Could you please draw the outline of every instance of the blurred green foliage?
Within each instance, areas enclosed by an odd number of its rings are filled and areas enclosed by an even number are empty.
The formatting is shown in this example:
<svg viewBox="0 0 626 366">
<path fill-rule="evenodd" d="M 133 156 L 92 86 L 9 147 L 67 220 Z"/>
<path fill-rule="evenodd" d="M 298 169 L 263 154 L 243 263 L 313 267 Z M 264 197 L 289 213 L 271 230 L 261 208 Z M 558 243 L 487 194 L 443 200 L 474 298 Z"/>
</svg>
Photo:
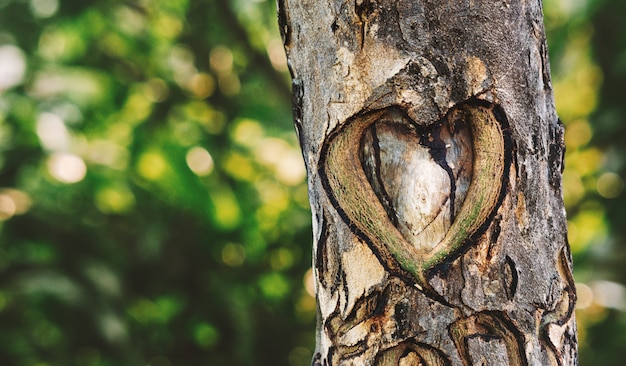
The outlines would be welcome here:
<svg viewBox="0 0 626 366">
<path fill-rule="evenodd" d="M 0 213 L 2 220 L 0 248 L 0 365 L 210 365 L 309 364 L 314 335 L 314 300 L 303 284 L 310 262 L 311 233 L 304 168 L 291 123 L 289 81 L 272 2 L 174 1 L 108 1 L 0 1 Z"/>
<path fill-rule="evenodd" d="M 310 268 L 311 230 L 304 167 L 292 126 L 289 79 L 276 21 L 275 2 L 268 0 L 90 0 L 0 0 L 0 365 L 291 365 L 309 365 L 314 345 L 315 306 Z M 621 346 L 626 344 L 625 255 L 624 149 L 626 108 L 621 91 L 626 82 L 626 30 L 620 14 L 626 14 L 625 1 L 579 0 L 545 0 L 545 11 L 558 111 L 568 130 L 564 197 L 570 220 L 569 236 L 576 263 L 582 365 L 620 364 Z"/>
<path fill-rule="evenodd" d="M 626 26 L 622 19 L 626 11 L 626 0 L 544 0 L 544 9 L 557 110 L 566 127 L 566 152 L 563 184 L 565 205 L 568 213 L 568 237 L 574 257 L 574 265 L 578 296 L 577 313 L 581 365 L 616 365 L 624 363 L 621 350 L 626 343 L 626 290 L 623 285 L 626 281 L 626 196 L 624 192 L 626 145 L 626 107 L 623 90 L 626 83 Z"/>
</svg>

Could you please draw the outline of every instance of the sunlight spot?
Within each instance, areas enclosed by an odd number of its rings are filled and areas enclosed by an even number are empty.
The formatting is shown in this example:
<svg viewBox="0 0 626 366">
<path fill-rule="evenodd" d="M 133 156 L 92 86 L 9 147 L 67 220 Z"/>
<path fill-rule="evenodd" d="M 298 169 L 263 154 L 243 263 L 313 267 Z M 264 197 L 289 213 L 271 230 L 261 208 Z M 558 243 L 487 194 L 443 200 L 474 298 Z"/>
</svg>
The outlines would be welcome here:
<svg viewBox="0 0 626 366">
<path fill-rule="evenodd" d="M 86 158 L 89 162 L 110 167 L 119 170 L 125 169 L 127 165 L 128 155 L 128 151 L 124 148 L 116 144 L 112 140 L 98 139 L 89 142 L 86 154 L 87 154 Z"/>
<path fill-rule="evenodd" d="M 572 230 L 570 238 L 575 239 L 570 243 L 572 252 L 576 254 L 581 253 L 589 247 L 593 243 L 600 243 L 606 239 L 607 233 L 608 231 L 605 213 L 600 205 L 599 207 L 592 207 L 582 208 L 577 215 L 572 218 L 570 225 L 570 231 L 574 226 L 576 230 Z"/>
<path fill-rule="evenodd" d="M 79 106 L 90 103 L 97 103 L 106 95 L 106 76 L 97 72 L 98 71 L 78 68 L 58 68 L 39 71 L 34 77 L 31 87 L 29 91 L 34 97 L 43 99 L 47 98 L 60 96 L 64 99 L 78 104 Z"/>
<path fill-rule="evenodd" d="M 223 46 L 217 46 L 210 52 L 210 66 L 218 75 L 218 84 L 220 89 L 224 95 L 231 96 L 235 95 L 240 92 L 241 86 L 238 76 L 233 72 L 233 63 L 234 57 L 230 49 Z"/>
<path fill-rule="evenodd" d="M 158 102 L 162 102 L 167 99 L 169 94 L 169 90 L 167 84 L 161 79 L 157 78 L 153 78 L 144 84 L 144 88 L 143 89 L 145 96 L 149 101 L 154 103 Z"/>
<path fill-rule="evenodd" d="M 206 176 L 210 174 L 213 170 L 214 166 L 214 162 L 209 152 L 205 149 L 201 147 L 197 146 L 188 150 L 186 156 L 186 160 L 187 164 L 192 171 L 199 176 Z"/>
<path fill-rule="evenodd" d="M 162 38 L 168 39 L 172 39 L 178 36 L 183 29 L 184 25 L 181 20 L 164 12 L 163 12 L 156 16 L 154 23 L 153 30 L 154 34 Z"/>
<path fill-rule="evenodd" d="M 55 115 L 60 117 L 63 122 L 67 125 L 75 125 L 79 123 L 83 120 L 83 115 L 80 109 L 74 104 L 70 102 L 65 101 L 63 102 L 55 103 L 55 105 L 51 108 L 50 112 Z"/>
<path fill-rule="evenodd" d="M 287 60 L 282 42 L 278 39 L 273 39 L 275 40 L 270 41 L 267 47 L 268 56 L 271 62 L 273 67 L 277 70 L 283 72 L 288 70 L 287 64 Z"/>
<path fill-rule="evenodd" d="M 8 89 L 21 83 L 25 75 L 26 69 L 26 58 L 21 49 L 11 45 L 2 45 L 0 48 L 0 92 Z"/>
<path fill-rule="evenodd" d="M 162 296 L 154 301 L 144 298 L 137 300 L 128 310 L 128 314 L 138 322 L 142 324 L 166 324 L 181 311 L 183 307 L 183 303 L 181 299 L 175 296 Z"/>
<path fill-rule="evenodd" d="M 583 177 L 587 175 L 593 174 L 597 172 L 604 157 L 603 152 L 596 148 L 588 148 L 577 153 L 571 157 L 576 159 L 576 161 L 572 162 L 575 167 L 576 171 Z"/>
<path fill-rule="evenodd" d="M 108 340 L 114 343 L 124 343 L 128 337 L 128 333 L 126 325 L 123 320 L 115 314 L 106 312 L 104 314 L 100 314 L 99 324 L 102 335 Z"/>
<path fill-rule="evenodd" d="M 231 134 L 232 137 L 235 142 L 243 146 L 250 147 L 254 146 L 260 141 L 264 134 L 264 131 L 262 126 L 258 121 L 249 119 L 241 119 L 236 122 Z"/>
<path fill-rule="evenodd" d="M 568 148 L 577 148 L 586 145 L 590 140 L 592 136 L 592 132 L 591 128 L 589 124 L 586 120 L 576 120 L 572 122 L 567 124 L 565 135 L 565 143 Z"/>
<path fill-rule="evenodd" d="M 227 74 L 231 72 L 233 65 L 233 60 L 234 58 L 232 52 L 227 48 L 223 46 L 217 46 L 211 51 L 210 56 L 210 64 L 213 70 L 219 74 Z"/>
<path fill-rule="evenodd" d="M 168 60 L 171 67 L 175 70 L 181 68 L 187 69 L 193 67 L 195 57 L 193 53 L 188 46 L 180 44 L 173 46 Z"/>
<path fill-rule="evenodd" d="M 210 74 L 204 73 L 198 73 L 193 75 L 190 79 L 188 83 L 188 88 L 191 93 L 197 98 L 204 99 L 212 95 L 215 89 L 215 82 L 214 78 Z"/>
<path fill-rule="evenodd" d="M 70 141 L 70 135 L 62 119 L 58 116 L 56 114 L 44 112 L 39 115 L 37 119 L 36 128 L 37 134 L 43 148 L 49 151 L 63 151 L 68 149 Z"/>
<path fill-rule="evenodd" d="M 94 263 L 96 262 L 86 265 L 84 271 L 86 277 L 90 279 L 95 288 L 101 293 L 113 297 L 118 297 L 121 293 L 121 286 L 120 279 L 114 269 L 109 267 L 103 263 Z"/>
<path fill-rule="evenodd" d="M 230 189 L 226 189 L 212 189 L 209 193 L 214 206 L 213 216 L 214 215 L 215 224 L 224 229 L 233 229 L 238 225 L 241 219 L 241 211 L 234 193 Z"/>
<path fill-rule="evenodd" d="M 14 211 L 14 215 L 20 215 L 26 213 L 30 208 L 32 204 L 32 201 L 29 195 L 22 191 L 15 189 L 9 188 L 0 189 L 0 194 L 7 197 L 11 199 L 15 208 Z"/>
<path fill-rule="evenodd" d="M 217 134 L 221 133 L 224 128 L 226 124 L 226 117 L 222 112 L 206 108 L 206 113 L 202 114 L 209 116 L 204 120 L 199 121 L 204 127 L 207 132 L 211 134 Z"/>
<path fill-rule="evenodd" d="M 141 34 L 141 32 L 145 31 L 146 25 L 146 19 L 145 15 L 138 10 L 131 8 L 127 6 L 119 6 L 115 11 L 114 16 L 115 20 L 115 24 L 124 32 L 132 36 L 137 36 Z"/>
<path fill-rule="evenodd" d="M 587 285 L 583 283 L 576 283 L 576 309 L 585 309 L 589 307 L 593 302 L 593 292 L 591 288 Z"/>
<path fill-rule="evenodd" d="M 566 208 L 570 208 L 578 204 L 583 197 L 585 193 L 585 188 L 582 181 L 581 177 L 575 169 L 566 169 L 563 174 L 564 202 Z"/>
<path fill-rule="evenodd" d="M 573 222 L 568 220 L 567 222 L 568 230 L 567 235 L 568 241 L 569 243 L 576 242 L 577 238 L 578 230 L 576 224 Z"/>
<path fill-rule="evenodd" d="M 283 298 L 290 293 L 290 285 L 288 280 L 281 273 L 273 272 L 259 277 L 259 281 L 258 281 L 260 289 L 264 297 L 269 300 L 279 300 Z"/>
<path fill-rule="evenodd" d="M 620 196 L 624 187 L 624 181 L 618 174 L 610 172 L 606 172 L 600 176 L 597 182 L 597 190 L 600 195 L 605 198 L 609 199 L 616 198 Z"/>
<path fill-rule="evenodd" d="M 312 268 L 309 268 L 306 272 L 303 279 L 303 283 L 307 293 L 312 297 L 315 297 L 315 281 L 314 274 Z"/>
<path fill-rule="evenodd" d="M 308 188 L 306 184 L 304 184 L 297 186 L 293 191 L 293 198 L 296 204 L 302 208 L 306 210 L 310 210 L 310 204 L 309 199 Z"/>
<path fill-rule="evenodd" d="M 269 259 L 270 267 L 274 270 L 279 271 L 288 269 L 292 267 L 295 261 L 294 255 L 292 251 L 286 248 L 281 248 L 275 251 L 270 254 Z"/>
<path fill-rule="evenodd" d="M 199 346 L 206 349 L 211 347 L 215 345 L 219 339 L 219 332 L 215 327 L 210 324 L 204 323 L 200 323 L 194 326 L 194 339 Z"/>
<path fill-rule="evenodd" d="M 221 254 L 222 261 L 227 265 L 231 267 L 238 267 L 242 265 L 245 261 L 246 253 L 245 249 L 241 244 L 228 243 L 223 247 Z"/>
<path fill-rule="evenodd" d="M 194 63 L 195 58 L 193 53 L 187 46 L 181 45 L 175 45 L 172 49 L 167 59 L 167 63 L 174 75 L 174 79 L 178 85 L 185 87 L 192 76 L 197 73 Z"/>
<path fill-rule="evenodd" d="M 306 178 L 306 172 L 303 160 L 300 153 L 292 150 L 281 158 L 276 168 L 277 177 L 281 182 L 290 186 L 294 186 L 299 184 Z"/>
<path fill-rule="evenodd" d="M 4 221 L 9 219 L 15 215 L 16 211 L 16 204 L 10 196 L 4 194 L 0 194 L 0 221 Z"/>
<path fill-rule="evenodd" d="M 154 152 L 148 152 L 150 153 L 145 153 L 140 157 L 137 168 L 139 174 L 145 178 L 149 180 L 156 180 L 162 177 L 165 173 L 167 169 L 167 163 L 162 155 L 158 153 Z"/>
<path fill-rule="evenodd" d="M 255 168 L 249 159 L 245 156 L 236 152 L 233 152 L 227 155 L 222 165 L 225 171 L 232 177 L 239 180 L 248 181 L 253 181 L 256 177 L 257 173 Z"/>
<path fill-rule="evenodd" d="M 259 146 L 256 151 L 257 156 L 262 163 L 272 168 L 275 172 L 279 181 L 287 185 L 294 186 L 302 182 L 306 176 L 306 172 L 303 160 L 298 149 L 292 147 L 284 141 L 276 138 L 266 138 Z"/>
<path fill-rule="evenodd" d="M 149 116 L 152 111 L 153 106 L 151 102 L 146 95 L 140 92 L 136 92 L 129 96 L 124 107 L 124 111 L 123 118 L 127 119 L 130 123 L 137 123 L 144 120 Z"/>
<path fill-rule="evenodd" d="M 49 157 L 47 166 L 50 174 L 57 180 L 63 183 L 71 184 L 72 183 L 76 183 L 80 181 L 85 177 L 87 170 L 85 162 L 79 157 L 73 154 L 65 153 L 56 153 Z"/>
<path fill-rule="evenodd" d="M 241 86 L 240 81 L 237 75 L 233 73 L 230 74 L 220 75 L 218 79 L 218 84 L 223 94 L 227 96 L 232 96 L 237 94 L 240 92 Z"/>
<path fill-rule="evenodd" d="M 582 10 L 587 4 L 587 0 L 560 0 L 555 2 L 559 7 L 564 16 L 572 16 L 576 12 Z"/>
<path fill-rule="evenodd" d="M 134 208 L 135 202 L 135 197 L 129 189 L 125 187 L 107 187 L 96 192 L 96 207 L 102 212 L 106 214 L 121 214 L 129 212 Z"/>
<path fill-rule="evenodd" d="M 593 289 L 594 299 L 596 303 L 606 308 L 611 308 L 621 310 L 626 310 L 626 290 L 623 285 L 615 282 L 607 281 L 597 281 L 592 284 L 591 287 Z"/>
<path fill-rule="evenodd" d="M 56 13 L 59 5 L 58 0 L 30 0 L 30 7 L 33 14 L 34 15 L 39 18 L 46 18 L 50 17 Z"/>
<path fill-rule="evenodd" d="M 56 298 L 67 303 L 76 303 L 83 298 L 83 294 L 81 288 L 71 279 L 57 272 L 44 270 L 33 272 L 26 272 L 18 281 L 17 286 L 23 293 L 28 295 L 45 294 Z"/>
<path fill-rule="evenodd" d="M 30 197 L 25 193 L 15 189 L 6 188 L 4 189 L 0 189 L 0 221 L 8 220 L 15 215 L 20 215 L 26 213 L 29 209 L 32 203 Z"/>
<path fill-rule="evenodd" d="M 569 41 L 560 60 L 559 69 L 568 71 L 562 76 L 555 75 L 553 85 L 555 98 L 559 116 L 565 121 L 572 121 L 578 118 L 583 118 L 589 115 L 595 108 L 597 104 L 598 95 L 597 91 L 602 81 L 602 71 L 593 61 L 590 56 L 592 53 L 589 48 L 590 41 L 589 40 L 592 35 L 592 29 L 589 27 L 582 27 L 577 31 L 572 33 Z"/>
<path fill-rule="evenodd" d="M 48 27 L 43 30 L 39 40 L 38 54 L 45 59 L 52 60 L 58 59 L 62 57 L 64 53 L 66 40 L 64 36 L 56 29 L 52 27 Z"/>
<path fill-rule="evenodd" d="M 283 185 L 273 180 L 269 179 L 260 179 L 256 181 L 255 180 L 254 185 L 258 192 L 258 196 L 263 203 L 278 208 L 279 212 L 287 209 L 289 205 L 289 197 L 288 192 Z"/>
<path fill-rule="evenodd" d="M 316 301 L 315 297 L 310 295 L 307 291 L 301 291 L 298 297 L 295 302 L 296 315 L 299 321 L 308 323 L 315 318 L 316 310 Z M 304 365 L 309 365 L 305 363 Z"/>
</svg>

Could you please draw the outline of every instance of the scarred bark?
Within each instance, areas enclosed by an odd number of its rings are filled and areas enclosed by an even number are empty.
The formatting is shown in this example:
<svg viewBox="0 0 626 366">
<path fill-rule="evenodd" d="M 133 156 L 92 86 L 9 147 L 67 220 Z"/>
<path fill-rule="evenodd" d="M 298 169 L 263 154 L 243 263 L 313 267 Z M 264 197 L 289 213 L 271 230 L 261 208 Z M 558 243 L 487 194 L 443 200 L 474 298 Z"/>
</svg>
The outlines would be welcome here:
<svg viewBox="0 0 626 366">
<path fill-rule="evenodd" d="M 313 365 L 509 365 L 574 365 L 577 361 L 574 310 L 575 294 L 561 189 L 563 129 L 554 109 L 540 3 L 515 1 L 355 0 L 283 0 L 279 2 L 279 21 L 292 74 L 295 123 L 307 168 L 314 229 L 314 270 L 317 286 L 318 312 L 317 346 Z"/>
</svg>

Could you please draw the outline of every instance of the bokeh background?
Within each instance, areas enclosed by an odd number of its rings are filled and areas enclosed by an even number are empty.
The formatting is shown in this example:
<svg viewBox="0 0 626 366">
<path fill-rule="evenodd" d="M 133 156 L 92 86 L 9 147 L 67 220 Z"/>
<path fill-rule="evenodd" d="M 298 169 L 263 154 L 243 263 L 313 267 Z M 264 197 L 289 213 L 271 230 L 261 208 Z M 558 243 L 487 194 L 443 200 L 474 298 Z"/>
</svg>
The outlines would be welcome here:
<svg viewBox="0 0 626 366">
<path fill-rule="evenodd" d="M 311 277 L 311 228 L 304 169 L 291 120 L 290 82 L 277 26 L 275 0 L 0 0 L 0 365 L 151 365 L 309 365 L 314 345 L 315 306 Z M 567 156 L 563 184 L 579 300 L 577 309 L 581 365 L 620 365 L 626 341 L 626 196 L 624 190 L 626 133 L 626 0 L 545 0 L 544 7 L 557 109 L 566 127 Z"/>
</svg>

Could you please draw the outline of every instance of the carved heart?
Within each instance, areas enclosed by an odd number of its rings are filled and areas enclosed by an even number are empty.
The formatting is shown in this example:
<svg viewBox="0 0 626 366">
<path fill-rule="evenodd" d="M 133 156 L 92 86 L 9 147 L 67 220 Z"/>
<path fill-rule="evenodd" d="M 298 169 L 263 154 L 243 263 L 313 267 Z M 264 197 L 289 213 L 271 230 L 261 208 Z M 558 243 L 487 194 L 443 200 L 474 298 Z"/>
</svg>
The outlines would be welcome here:
<svg viewBox="0 0 626 366">
<path fill-rule="evenodd" d="M 416 284 L 428 293 L 438 296 L 426 281 L 426 271 L 440 263 L 454 253 L 483 226 L 497 207 L 503 190 L 508 161 L 503 130 L 506 120 L 500 108 L 485 102 L 475 100 L 452 108 L 444 118 L 425 129 L 420 129 L 399 109 L 394 107 L 355 116 L 331 133 L 323 145 L 319 166 L 320 178 L 331 202 L 352 231 L 369 245 L 384 266 L 403 278 Z M 419 205 L 422 198 L 427 205 Z"/>
</svg>

